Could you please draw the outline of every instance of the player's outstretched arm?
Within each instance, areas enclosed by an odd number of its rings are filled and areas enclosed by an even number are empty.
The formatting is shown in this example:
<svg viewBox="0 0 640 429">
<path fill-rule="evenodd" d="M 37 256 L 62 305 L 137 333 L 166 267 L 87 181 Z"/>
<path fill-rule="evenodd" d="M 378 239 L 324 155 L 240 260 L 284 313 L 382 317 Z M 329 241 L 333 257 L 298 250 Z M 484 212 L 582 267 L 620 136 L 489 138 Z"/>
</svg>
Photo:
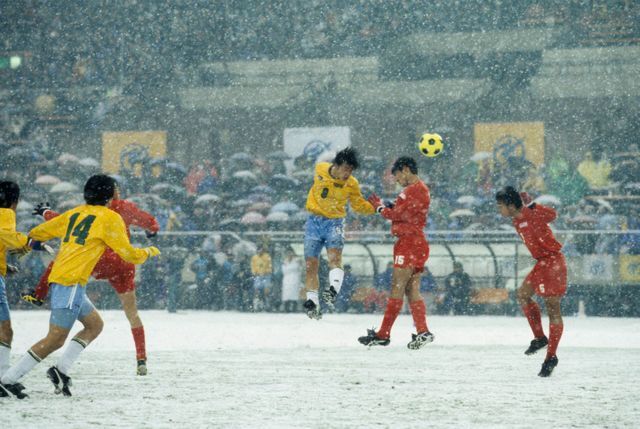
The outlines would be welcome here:
<svg viewBox="0 0 640 429">
<path fill-rule="evenodd" d="M 123 205 L 121 215 L 129 225 L 131 225 L 142 228 L 153 235 L 154 235 L 160 230 L 159 224 L 153 215 L 141 209 L 134 203 L 130 201 L 122 200 Z"/>
<path fill-rule="evenodd" d="M 349 199 L 352 208 L 358 213 L 367 215 L 376 214 L 376 208 L 368 200 L 364 198 L 361 192 L 360 188 L 357 183 L 354 190 L 350 196 Z"/>
<path fill-rule="evenodd" d="M 104 238 L 105 244 L 109 247 L 125 261 L 135 264 L 140 264 L 145 262 L 150 257 L 158 256 L 161 252 L 156 247 L 138 248 L 133 247 L 126 232 L 126 227 L 124 222 L 120 216 L 114 214 L 114 216 L 108 231 L 105 232 Z"/>
</svg>

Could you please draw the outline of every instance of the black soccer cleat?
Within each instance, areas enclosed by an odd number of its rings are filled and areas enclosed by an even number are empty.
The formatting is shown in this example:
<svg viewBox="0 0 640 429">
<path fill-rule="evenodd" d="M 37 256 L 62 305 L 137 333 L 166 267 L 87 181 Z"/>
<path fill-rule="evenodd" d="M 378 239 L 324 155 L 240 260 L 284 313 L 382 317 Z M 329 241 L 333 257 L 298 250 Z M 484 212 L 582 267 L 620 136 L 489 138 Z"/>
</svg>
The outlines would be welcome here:
<svg viewBox="0 0 640 429">
<path fill-rule="evenodd" d="M 146 359 L 140 359 L 142 360 L 137 360 L 137 375 L 142 376 L 146 376 L 147 374 L 147 372 Z"/>
<path fill-rule="evenodd" d="M 303 307 L 305 308 L 307 316 L 311 319 L 319 320 L 322 318 L 322 314 L 318 305 L 315 304 L 312 300 L 308 299 L 308 300 L 304 302 Z"/>
<path fill-rule="evenodd" d="M 328 288 L 324 289 L 321 295 L 323 302 L 333 309 L 334 308 L 338 293 L 333 286 L 329 286 Z"/>
<path fill-rule="evenodd" d="M 385 339 L 378 337 L 374 329 L 367 329 L 367 336 L 362 336 L 358 338 L 358 342 L 366 346 L 386 346 L 390 344 L 390 339 Z"/>
<path fill-rule="evenodd" d="M 531 341 L 529 348 L 525 351 L 525 355 L 530 355 L 534 354 L 539 350 L 547 346 L 548 344 L 548 340 L 546 336 L 542 336 L 544 337 L 535 338 L 535 339 Z"/>
<path fill-rule="evenodd" d="M 422 333 L 416 334 L 412 334 L 412 340 L 407 344 L 407 348 L 413 350 L 417 350 L 421 348 L 425 345 L 434 341 L 435 337 L 433 334 L 428 331 Z"/>
<path fill-rule="evenodd" d="M 55 388 L 54 393 L 57 394 L 61 393 L 65 396 L 73 396 L 68 388 L 72 386 L 71 378 L 61 372 L 53 365 L 47 372 L 47 376 L 53 384 Z"/>
<path fill-rule="evenodd" d="M 18 383 L 10 384 L 4 384 L 0 383 L 0 397 L 7 397 L 14 396 L 19 399 L 23 399 L 28 398 L 27 394 L 23 392 L 25 388 L 22 384 Z"/>
<path fill-rule="evenodd" d="M 35 290 L 31 290 L 27 293 L 21 294 L 21 299 L 26 302 L 36 306 L 41 307 L 44 303 L 44 301 L 40 299 L 35 296 Z"/>
<path fill-rule="evenodd" d="M 552 373 L 554 369 L 558 364 L 558 360 L 557 356 L 554 355 L 543 362 L 541 369 L 538 375 L 538 376 L 543 377 L 549 377 Z"/>
</svg>

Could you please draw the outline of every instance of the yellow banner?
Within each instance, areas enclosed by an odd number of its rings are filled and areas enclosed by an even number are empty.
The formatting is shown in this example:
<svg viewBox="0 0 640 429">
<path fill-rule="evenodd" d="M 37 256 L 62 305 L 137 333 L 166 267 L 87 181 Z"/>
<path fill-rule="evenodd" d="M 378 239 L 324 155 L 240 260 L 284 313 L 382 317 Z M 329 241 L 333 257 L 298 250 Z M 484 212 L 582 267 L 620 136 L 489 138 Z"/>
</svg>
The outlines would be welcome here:
<svg viewBox="0 0 640 429">
<path fill-rule="evenodd" d="M 524 158 L 538 166 L 544 163 L 544 122 L 515 122 L 513 123 L 476 123 L 474 129 L 474 143 L 475 152 L 490 152 L 499 163 L 509 157 Z"/>
<path fill-rule="evenodd" d="M 632 282 L 636 283 L 640 282 L 640 255 L 620 255 L 620 277 L 623 282 Z"/>
<path fill-rule="evenodd" d="M 166 140 L 167 136 L 166 131 L 136 131 L 134 132 L 104 132 L 102 136 L 102 166 L 105 173 L 115 174 L 125 170 L 135 171 L 139 166 L 150 159 L 164 157 L 166 153 Z"/>
</svg>

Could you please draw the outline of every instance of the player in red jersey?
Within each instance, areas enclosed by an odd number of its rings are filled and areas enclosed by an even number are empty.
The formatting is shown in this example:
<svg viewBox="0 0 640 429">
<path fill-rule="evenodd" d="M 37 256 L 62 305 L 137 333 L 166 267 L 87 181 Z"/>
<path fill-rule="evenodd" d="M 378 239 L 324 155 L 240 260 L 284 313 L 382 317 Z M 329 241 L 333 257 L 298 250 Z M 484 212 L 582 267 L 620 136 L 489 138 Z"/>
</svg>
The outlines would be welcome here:
<svg viewBox="0 0 640 429">
<path fill-rule="evenodd" d="M 135 278 L 135 265 L 124 261 L 112 249 L 107 248 L 92 272 L 94 278 L 108 281 L 117 293 L 126 316 L 130 323 L 136 350 L 137 368 L 137 375 L 147 375 L 145 334 L 143 325 L 138 312 L 136 298 L 134 276 Z M 142 210 L 134 203 L 120 198 L 118 189 L 116 188 L 114 199 L 110 203 L 109 208 L 120 214 L 126 225 L 128 234 L 130 235 L 129 226 L 135 226 L 145 229 L 148 238 L 154 237 L 159 229 L 159 225 L 154 216 Z M 36 305 L 42 305 L 47 296 L 49 289 L 48 279 L 53 263 L 53 261 L 42 275 L 35 290 L 22 296 L 22 299 Z M 46 205 L 40 204 L 34 208 L 33 214 L 43 216 L 45 220 L 49 220 L 59 215 Z"/>
<path fill-rule="evenodd" d="M 434 336 L 428 329 L 426 319 L 426 307 L 420 292 L 420 278 L 429 255 L 429 246 L 424 232 L 430 201 L 429 188 L 419 179 L 416 161 L 410 157 L 400 157 L 394 163 L 391 171 L 395 179 L 404 189 L 398 196 L 394 205 L 387 207 L 378 196 L 373 194 L 369 197 L 369 201 L 383 217 L 392 221 L 391 233 L 398 237 L 394 247 L 394 263 L 391 290 L 381 327 L 377 332 L 373 329 L 367 331 L 367 335 L 357 339 L 361 344 L 369 346 L 379 345 L 384 346 L 390 344 L 390 332 L 395 321 L 403 306 L 403 296 L 407 296 L 417 333 L 412 335 L 412 340 L 406 345 L 410 349 L 417 350 L 434 340 Z"/>
<path fill-rule="evenodd" d="M 517 292 L 518 302 L 527 318 L 533 332 L 534 338 L 524 354 L 531 355 L 548 345 L 546 357 L 538 376 L 549 377 L 558 363 L 556 352 L 563 330 L 563 322 L 561 314 L 561 300 L 566 291 L 567 283 L 567 269 L 565 259 L 561 251 L 562 246 L 555 238 L 548 224 L 556 219 L 557 215 L 554 209 L 530 202 L 530 198 L 526 193 L 520 194 L 512 187 L 508 186 L 498 192 L 495 197 L 501 216 L 510 217 L 516 230 L 533 257 L 537 262 Z M 542 326 L 540 308 L 532 298 L 535 293 L 544 300 L 549 319 L 549 338 L 545 336 Z"/>
</svg>

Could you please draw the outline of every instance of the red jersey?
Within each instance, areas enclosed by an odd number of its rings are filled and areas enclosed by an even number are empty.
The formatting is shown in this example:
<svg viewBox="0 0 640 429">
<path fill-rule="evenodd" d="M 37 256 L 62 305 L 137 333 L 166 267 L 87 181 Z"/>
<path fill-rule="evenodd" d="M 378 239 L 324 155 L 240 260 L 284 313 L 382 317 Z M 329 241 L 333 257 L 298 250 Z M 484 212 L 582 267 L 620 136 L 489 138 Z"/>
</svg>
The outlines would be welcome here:
<svg viewBox="0 0 640 429">
<path fill-rule="evenodd" d="M 421 181 L 417 182 L 406 187 L 398 196 L 394 208 L 385 208 L 380 212 L 383 217 L 392 221 L 391 234 L 398 236 L 418 234 L 424 236 L 424 229 L 426 225 L 427 218 L 430 201 L 430 195 L 429 190 L 425 183 Z"/>
<path fill-rule="evenodd" d="M 555 238 L 548 224 L 556 219 L 558 213 L 553 209 L 539 204 L 535 204 L 530 207 L 523 207 L 520 215 L 512 219 L 513 225 L 534 259 L 539 259 L 558 254 L 563 246 Z"/>
</svg>

